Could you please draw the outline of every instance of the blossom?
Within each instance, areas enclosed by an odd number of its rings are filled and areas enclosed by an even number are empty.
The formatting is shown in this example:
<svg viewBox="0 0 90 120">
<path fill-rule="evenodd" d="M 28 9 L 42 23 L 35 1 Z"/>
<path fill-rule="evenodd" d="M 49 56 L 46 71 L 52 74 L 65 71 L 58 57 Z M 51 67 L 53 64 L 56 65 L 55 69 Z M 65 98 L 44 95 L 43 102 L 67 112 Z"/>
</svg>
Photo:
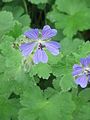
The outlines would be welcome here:
<svg viewBox="0 0 90 120">
<path fill-rule="evenodd" d="M 85 58 L 81 58 L 80 61 L 80 65 L 76 64 L 73 66 L 73 70 L 72 74 L 75 78 L 75 82 L 76 84 L 82 86 L 80 87 L 85 88 L 87 85 L 89 81 L 90 83 L 90 56 L 89 56 Z"/>
<path fill-rule="evenodd" d="M 57 34 L 57 30 L 55 29 L 51 29 L 49 25 L 45 25 L 42 30 L 41 32 L 37 29 L 31 29 L 25 32 L 24 34 L 28 39 L 29 37 L 29 42 L 21 44 L 20 47 L 20 51 L 21 49 L 22 54 L 24 57 L 28 57 L 30 54 L 34 53 L 33 60 L 34 63 L 37 64 L 40 62 L 45 63 L 47 63 L 48 59 L 48 57 L 45 51 L 45 47 L 49 52 L 50 50 L 51 54 L 56 55 L 60 54 L 59 53 L 60 44 L 58 42 L 54 41 L 50 41 L 52 37 L 56 35 Z"/>
</svg>

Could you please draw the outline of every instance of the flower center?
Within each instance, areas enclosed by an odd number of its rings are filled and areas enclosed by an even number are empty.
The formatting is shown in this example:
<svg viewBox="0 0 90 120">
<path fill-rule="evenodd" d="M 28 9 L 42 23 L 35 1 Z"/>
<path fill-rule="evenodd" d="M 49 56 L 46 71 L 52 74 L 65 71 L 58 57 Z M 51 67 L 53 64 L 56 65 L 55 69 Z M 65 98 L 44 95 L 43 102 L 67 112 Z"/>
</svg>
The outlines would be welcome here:
<svg viewBox="0 0 90 120">
<path fill-rule="evenodd" d="M 90 68 L 86 67 L 88 68 L 84 68 L 84 71 L 83 71 L 86 75 L 90 74 Z"/>
<path fill-rule="evenodd" d="M 40 38 L 38 41 L 38 43 L 42 43 L 43 42 Z"/>
<path fill-rule="evenodd" d="M 42 49 L 43 47 L 41 43 L 39 43 L 38 49 Z"/>
<path fill-rule="evenodd" d="M 38 49 L 42 49 L 41 50 L 46 46 L 41 43 L 39 43 L 38 48 Z"/>
</svg>

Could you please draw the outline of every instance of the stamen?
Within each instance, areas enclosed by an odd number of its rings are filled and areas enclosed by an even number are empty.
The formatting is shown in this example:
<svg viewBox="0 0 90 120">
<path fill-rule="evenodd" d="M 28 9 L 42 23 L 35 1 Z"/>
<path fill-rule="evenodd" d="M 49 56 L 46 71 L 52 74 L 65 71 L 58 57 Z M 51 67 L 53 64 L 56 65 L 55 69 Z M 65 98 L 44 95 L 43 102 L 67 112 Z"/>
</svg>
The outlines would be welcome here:
<svg viewBox="0 0 90 120">
<path fill-rule="evenodd" d="M 39 43 L 38 49 L 42 49 L 43 47 L 41 43 Z"/>
<path fill-rule="evenodd" d="M 86 75 L 90 74 L 90 68 L 84 68 L 84 71 L 83 71 Z"/>
</svg>

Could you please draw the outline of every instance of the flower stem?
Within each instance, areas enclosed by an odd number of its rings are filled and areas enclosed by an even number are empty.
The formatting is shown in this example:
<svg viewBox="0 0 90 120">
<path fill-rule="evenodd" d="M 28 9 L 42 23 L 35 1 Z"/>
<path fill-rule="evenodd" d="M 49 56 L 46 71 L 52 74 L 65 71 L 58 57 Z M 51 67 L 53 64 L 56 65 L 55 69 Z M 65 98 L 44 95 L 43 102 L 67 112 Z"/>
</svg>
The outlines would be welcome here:
<svg viewBox="0 0 90 120">
<path fill-rule="evenodd" d="M 27 3 L 26 5 L 26 0 L 23 0 L 24 7 L 25 9 L 25 11 L 28 15 Z"/>
</svg>

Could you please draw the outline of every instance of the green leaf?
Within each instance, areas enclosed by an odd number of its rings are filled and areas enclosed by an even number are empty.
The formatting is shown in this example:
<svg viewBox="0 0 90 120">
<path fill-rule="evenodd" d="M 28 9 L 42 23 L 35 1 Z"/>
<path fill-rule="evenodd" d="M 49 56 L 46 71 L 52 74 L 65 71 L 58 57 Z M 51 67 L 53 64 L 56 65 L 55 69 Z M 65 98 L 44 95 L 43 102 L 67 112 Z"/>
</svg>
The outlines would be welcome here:
<svg viewBox="0 0 90 120">
<path fill-rule="evenodd" d="M 18 6 L 13 5 L 15 6 L 7 5 L 3 7 L 3 10 L 6 10 L 12 12 L 13 16 L 14 16 L 15 20 L 17 20 L 24 26 L 29 26 L 31 22 L 31 20 L 28 14 L 25 14 L 25 12 L 23 8 L 23 7 L 16 5 Z"/>
<path fill-rule="evenodd" d="M 74 119 L 72 120 L 89 120 L 90 118 L 89 112 L 90 110 L 90 88 L 88 88 L 83 90 L 79 93 L 78 97 L 77 95 L 75 100 L 76 104 L 76 109 L 74 113 L 73 112 L 73 117 Z"/>
<path fill-rule="evenodd" d="M 24 15 L 19 18 L 18 19 L 19 22 L 24 26 L 30 26 L 31 20 L 29 16 L 29 15 L 26 14 Z"/>
<path fill-rule="evenodd" d="M 15 25 L 13 26 L 12 30 L 9 30 L 11 31 L 7 34 L 9 35 L 15 38 L 15 39 L 19 37 L 23 32 L 22 30 L 22 26 L 21 23 L 20 23 L 17 21 L 15 21 Z"/>
<path fill-rule="evenodd" d="M 90 7 L 90 0 L 85 0 L 87 4 L 88 7 Z"/>
<path fill-rule="evenodd" d="M 44 96 L 47 100 L 48 99 L 54 95 L 58 93 L 59 92 L 54 89 L 50 87 L 48 87 L 48 88 L 44 90 Z"/>
<path fill-rule="evenodd" d="M 64 91 L 67 91 L 71 89 L 71 88 L 75 88 L 76 86 L 74 82 L 74 78 L 72 76 L 72 70 L 73 66 L 76 62 L 76 61 L 75 57 L 71 54 L 72 55 L 69 55 L 62 57 L 62 59 L 56 64 L 52 66 L 53 73 L 56 77 L 56 80 L 55 78 L 53 85 L 56 87 L 54 88 L 59 90 L 59 88 Z"/>
<path fill-rule="evenodd" d="M 74 79 L 72 75 L 72 71 L 68 70 L 66 74 L 64 72 L 64 75 L 60 77 L 56 77 L 58 78 L 54 79 L 53 84 L 54 88 L 59 91 L 62 90 L 63 91 L 67 91 L 71 89 L 72 88 L 76 88 L 76 86 L 74 82 Z"/>
<path fill-rule="evenodd" d="M 7 70 L 3 72 L 5 73 L 0 74 L 0 96 L 4 96 L 5 98 L 9 98 L 9 96 L 13 93 L 18 94 L 16 95 L 21 95 L 23 92 L 24 91 L 29 88 L 33 81 L 34 84 L 36 84 L 35 80 L 32 76 L 32 78 L 28 75 L 30 74 L 25 73 L 23 70 L 23 69 L 18 70 L 13 72 L 11 68 L 11 70 L 9 69 L 5 69 Z"/>
<path fill-rule="evenodd" d="M 12 0 L 1 0 L 4 2 L 10 2 L 14 0 Z"/>
<path fill-rule="evenodd" d="M 1 77 L 0 81 L 1 85 L 0 84 L 1 94 L 6 92 L 8 95 L 9 92 L 9 94 L 13 91 L 15 87 L 13 86 L 14 87 L 9 87 L 13 85 L 12 84 L 17 86 L 17 83 L 13 80 L 15 80 L 15 77 L 17 73 L 19 70 L 20 68 L 21 70 L 21 56 L 19 51 L 12 47 L 12 44 L 14 40 L 14 38 L 9 36 L 4 36 L 0 45 L 1 55 L 2 53 L 1 62 L 2 62 L 1 69 L 1 75 L 0 79 Z M 8 88 L 8 92 L 5 91 L 7 91 Z M 4 90 L 5 92 L 3 92 Z"/>
<path fill-rule="evenodd" d="M 9 32 L 13 26 L 14 24 L 13 16 L 12 13 L 4 11 L 1 11 L 0 14 L 0 36 L 1 36 L 7 32 Z M 8 21 L 8 22 L 7 23 L 7 21 Z"/>
<path fill-rule="evenodd" d="M 45 64 L 39 63 L 41 64 L 35 65 L 33 66 L 30 72 L 30 76 L 37 75 L 41 78 L 46 79 L 48 79 L 50 75 L 51 72 L 52 74 L 52 70 L 50 65 L 46 64 Z"/>
<path fill-rule="evenodd" d="M 12 92 L 19 94 L 22 94 L 23 90 L 24 90 L 29 87 L 31 81 L 35 81 L 32 76 L 32 78 L 28 75 L 30 74 L 25 73 L 25 71 L 23 71 L 22 62 L 22 56 L 19 50 L 18 50 L 12 47 L 14 46 L 12 45 L 15 39 L 13 37 L 9 36 L 3 36 L 2 41 L 0 45 L 0 50 L 1 52 L 0 59 L 1 57 L 0 62 L 1 66 L 0 67 L 1 67 L 0 72 L 1 73 L 0 76 L 0 95 L 3 95 L 5 97 L 9 96 Z"/>
<path fill-rule="evenodd" d="M 1 52 L 3 55 L 4 57 L 5 55 L 5 63 L 4 63 L 8 70 L 9 69 L 8 73 L 10 70 L 11 72 L 11 73 L 16 71 L 20 68 L 21 64 L 21 60 L 22 56 L 21 57 L 20 51 L 19 51 L 14 48 L 13 49 L 13 44 L 14 38 L 13 37 L 5 36 L 4 36 L 2 40 L 2 43 L 0 45 Z"/>
<path fill-rule="evenodd" d="M 60 48 L 60 52 L 59 55 L 55 56 L 51 54 L 51 53 L 47 51 L 48 59 L 48 64 L 53 65 L 58 63 L 61 59 L 62 57 L 61 50 Z"/>
<path fill-rule="evenodd" d="M 30 2 L 37 5 L 41 3 L 42 4 L 44 4 L 48 2 L 48 0 L 27 0 Z"/>
<path fill-rule="evenodd" d="M 58 93 L 49 98 L 48 100 L 44 98 L 42 92 L 38 87 L 34 86 L 33 86 L 27 91 L 25 91 L 21 99 L 21 103 L 23 107 L 20 111 L 19 114 L 19 120 L 33 120 L 37 119 L 42 120 L 59 120 L 64 118 L 64 120 L 72 120 L 72 113 L 75 108 L 75 106 L 72 100 L 72 98 L 70 94 L 68 93 Z"/>
<path fill-rule="evenodd" d="M 73 64 L 77 61 L 76 60 L 74 56 L 75 55 L 70 54 L 72 55 L 63 56 L 59 62 L 57 64 L 53 65 L 52 66 L 53 74 L 58 77 L 64 75 L 68 73 L 68 72 L 71 73 Z"/>
<path fill-rule="evenodd" d="M 7 99 L 3 97 L 0 96 L 0 119 L 3 120 L 11 120 L 9 119 L 15 120 L 19 120 L 17 118 L 19 109 L 20 107 L 19 100 L 15 99 Z"/>
<path fill-rule="evenodd" d="M 1 54 L 0 57 L 0 73 L 3 73 L 5 69 L 5 63 L 4 65 L 5 61 L 5 59 Z"/>
<path fill-rule="evenodd" d="M 68 73 L 62 77 L 59 84 L 61 87 L 62 91 L 67 91 L 71 89 L 72 88 L 76 88 L 76 86 L 74 82 L 74 79 L 72 75 L 72 70 L 71 73 Z"/>
<path fill-rule="evenodd" d="M 55 23 L 56 28 L 59 29 L 63 29 L 63 31 L 64 35 L 68 36 L 70 38 L 74 36 L 78 31 L 82 31 L 87 30 L 90 28 L 89 20 L 90 22 L 90 8 L 88 8 L 86 2 L 83 0 L 82 1 L 82 2 L 79 0 L 67 0 L 67 3 L 66 0 L 56 0 L 55 6 L 53 7 L 53 11 L 49 12 L 47 16 L 48 19 L 53 23 Z"/>
<path fill-rule="evenodd" d="M 0 96 L 3 96 L 5 98 L 9 98 L 9 96 L 13 93 L 11 92 L 15 92 L 15 94 L 18 89 L 18 94 L 21 90 L 21 89 L 19 85 L 17 83 L 13 78 L 14 77 L 11 77 L 10 73 L 8 78 L 6 74 L 5 76 L 6 73 L 5 73 L 1 75 L 0 76 Z M 11 80 L 11 78 L 12 78 L 12 79 Z"/>
<path fill-rule="evenodd" d="M 90 98 L 90 88 L 87 88 L 83 90 L 79 93 L 79 98 L 81 102 L 82 103 L 89 102 Z M 82 99 L 83 99 L 83 100 L 82 101 Z"/>
<path fill-rule="evenodd" d="M 80 110 L 76 113 L 78 114 L 74 117 L 74 120 L 77 120 L 75 119 L 80 120 L 90 120 L 90 103 L 86 103 L 85 105 L 81 106 Z"/>
<path fill-rule="evenodd" d="M 67 3 L 66 0 L 56 0 L 57 9 L 62 12 L 64 12 L 68 14 L 73 15 L 78 12 L 81 11 L 83 10 L 81 9 L 86 9 L 87 8 L 87 4 L 86 4 L 85 0 L 82 0 L 82 3 L 81 0 L 67 0 Z"/>
<path fill-rule="evenodd" d="M 60 91 L 61 91 L 60 84 L 59 86 L 61 78 L 62 77 L 58 77 L 52 81 L 54 82 L 52 83 L 55 90 Z"/>
<path fill-rule="evenodd" d="M 12 6 L 8 4 L 4 6 L 3 9 L 4 10 L 12 12 L 14 17 L 17 19 L 24 13 L 24 11 L 23 7 L 19 6 Z"/>
<path fill-rule="evenodd" d="M 78 51 L 78 53 L 80 56 L 81 57 L 85 57 L 90 54 L 90 42 L 88 41 L 81 46 L 80 47 Z"/>
<path fill-rule="evenodd" d="M 63 54 L 68 55 L 74 52 L 78 52 L 79 50 L 79 46 L 80 48 L 83 44 L 84 43 L 83 40 L 77 38 L 72 40 L 73 39 L 64 38 L 61 42 L 61 49 L 63 53 Z"/>
</svg>

